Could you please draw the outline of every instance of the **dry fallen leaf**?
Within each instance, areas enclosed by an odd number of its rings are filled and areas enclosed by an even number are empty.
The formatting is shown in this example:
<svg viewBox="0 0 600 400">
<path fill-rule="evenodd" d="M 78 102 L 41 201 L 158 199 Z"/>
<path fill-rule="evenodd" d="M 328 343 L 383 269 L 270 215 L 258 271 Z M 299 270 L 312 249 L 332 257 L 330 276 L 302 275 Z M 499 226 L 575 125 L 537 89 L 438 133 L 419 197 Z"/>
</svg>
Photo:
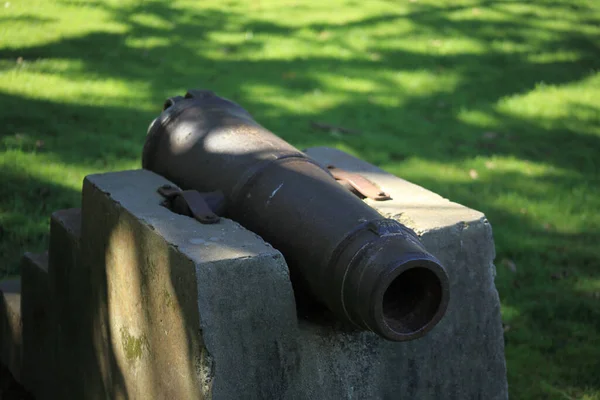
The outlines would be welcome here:
<svg viewBox="0 0 600 400">
<path fill-rule="evenodd" d="M 486 168 L 489 169 L 494 169 L 496 165 L 495 164 L 493 161 L 486 161 L 485 164 Z"/>
<path fill-rule="evenodd" d="M 554 280 L 560 280 L 568 277 L 569 274 L 567 270 L 563 270 L 563 271 L 552 274 L 551 277 Z"/>
<path fill-rule="evenodd" d="M 323 31 L 321 31 L 318 36 L 319 36 L 319 39 L 324 40 L 328 39 L 330 36 L 330 32 L 325 30 Z"/>
<path fill-rule="evenodd" d="M 372 54 L 371 52 L 369 56 L 372 61 L 377 61 L 381 60 L 381 54 L 379 53 L 373 52 Z"/>
<path fill-rule="evenodd" d="M 37 188 L 36 193 L 39 197 L 44 198 L 48 197 L 50 194 L 50 189 L 47 187 L 39 187 L 41 188 Z"/>
<path fill-rule="evenodd" d="M 513 260 L 509 259 L 503 259 L 501 263 L 504 267 L 508 268 L 510 271 L 515 272 L 517 271 L 516 265 Z"/>
<path fill-rule="evenodd" d="M 476 170 L 475 169 L 471 169 L 469 172 L 469 176 L 473 179 L 477 179 L 478 178 L 478 174 Z"/>
</svg>

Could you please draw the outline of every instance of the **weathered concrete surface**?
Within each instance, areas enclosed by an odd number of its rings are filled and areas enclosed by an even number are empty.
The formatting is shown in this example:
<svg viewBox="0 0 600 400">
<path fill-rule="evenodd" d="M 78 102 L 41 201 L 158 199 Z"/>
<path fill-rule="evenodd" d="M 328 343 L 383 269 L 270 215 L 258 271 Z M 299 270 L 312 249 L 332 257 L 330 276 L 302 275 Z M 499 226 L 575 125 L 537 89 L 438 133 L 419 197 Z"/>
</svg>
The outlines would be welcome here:
<svg viewBox="0 0 600 400">
<path fill-rule="evenodd" d="M 287 398 L 388 399 L 507 399 L 507 388 L 503 334 L 498 293 L 494 285 L 495 269 L 493 262 L 495 255 L 491 226 L 482 213 L 451 202 L 423 188 L 389 174 L 365 162 L 337 150 L 325 148 L 314 148 L 306 151 L 317 161 L 360 173 L 391 194 L 393 200 L 383 202 L 367 201 L 386 217 L 394 218 L 415 230 L 430 252 L 440 259 L 448 271 L 450 279 L 450 302 L 445 317 L 427 336 L 411 342 L 393 343 L 380 340 L 369 333 L 335 333 L 326 326 L 301 320 L 301 334 L 299 339 L 300 371 Z"/>
<path fill-rule="evenodd" d="M 169 182 L 151 172 L 140 170 L 88 176 L 84 182 L 80 233 L 77 210 L 55 213 L 52 222 L 50 279 L 58 321 L 54 340 L 57 346 L 57 363 L 70 371 L 60 378 L 72 398 L 150 399 L 243 398 L 245 394 L 266 398 L 283 393 L 285 380 L 273 378 L 285 373 L 295 361 L 291 333 L 296 324 L 294 299 L 286 265 L 281 254 L 252 233 L 226 218 L 216 225 L 203 225 L 188 217 L 177 215 L 159 205 L 162 199 L 156 192 L 156 188 Z M 38 398 L 65 398 L 57 389 Z"/>
<path fill-rule="evenodd" d="M 21 283 L 19 278 L 5 280 L 0 283 L 0 364 L 6 366 L 15 379 L 19 379 L 21 374 L 22 325 L 21 316 Z"/>
<path fill-rule="evenodd" d="M 81 215 L 81 209 L 75 209 L 60 210 L 53 213 L 50 222 L 49 264 L 48 273 L 52 328 L 49 344 L 55 368 L 54 381 L 59 383 L 53 386 L 51 392 L 55 398 L 69 398 L 73 396 L 78 386 L 73 379 L 73 366 L 79 364 L 80 348 L 85 345 L 84 335 L 82 329 L 86 320 L 86 310 L 84 306 L 89 283 L 81 273 L 86 267 L 80 263 Z"/>
<path fill-rule="evenodd" d="M 22 369 L 20 379 L 23 385 L 29 389 L 36 398 L 43 396 L 46 391 L 52 390 L 53 378 L 48 372 L 54 365 L 51 342 L 52 331 L 51 314 L 48 279 L 48 253 L 37 254 L 25 253 L 21 263 L 21 300 L 22 322 Z"/>
</svg>

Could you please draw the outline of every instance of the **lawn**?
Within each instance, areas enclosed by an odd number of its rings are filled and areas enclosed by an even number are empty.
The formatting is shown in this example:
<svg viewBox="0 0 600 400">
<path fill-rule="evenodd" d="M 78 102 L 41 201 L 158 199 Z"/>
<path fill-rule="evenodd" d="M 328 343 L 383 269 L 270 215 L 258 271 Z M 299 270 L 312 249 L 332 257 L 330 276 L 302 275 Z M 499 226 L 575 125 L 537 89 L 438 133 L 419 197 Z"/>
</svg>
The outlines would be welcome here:
<svg viewBox="0 0 600 400">
<path fill-rule="evenodd" d="M 240 103 L 262 124 L 300 148 L 322 145 L 340 148 L 462 204 L 484 212 L 493 225 L 497 249 L 497 284 L 502 302 L 511 399 L 600 399 L 600 2 L 596 0 L 508 1 L 441 0 L 347 1 L 131 1 L 11 0 L 0 5 L 0 278 L 18 273 L 18 259 L 25 250 L 41 251 L 47 244 L 50 213 L 58 209 L 79 206 L 81 182 L 86 174 L 139 167 L 146 129 L 166 98 L 192 88 L 209 88 Z M 359 134 L 313 129 L 313 121 L 350 128 Z"/>
</svg>

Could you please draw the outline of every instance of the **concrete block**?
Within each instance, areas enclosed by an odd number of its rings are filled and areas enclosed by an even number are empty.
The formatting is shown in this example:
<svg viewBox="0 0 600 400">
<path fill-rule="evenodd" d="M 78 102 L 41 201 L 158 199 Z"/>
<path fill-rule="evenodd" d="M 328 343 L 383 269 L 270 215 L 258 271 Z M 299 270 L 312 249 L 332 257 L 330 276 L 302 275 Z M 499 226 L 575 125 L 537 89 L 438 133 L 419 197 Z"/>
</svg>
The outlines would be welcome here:
<svg viewBox="0 0 600 400">
<path fill-rule="evenodd" d="M 21 317 L 21 283 L 19 278 L 14 279 L 10 279 L 0 282 L 0 363 L 6 366 L 15 379 L 20 379 L 21 371 L 22 324 Z"/>
<path fill-rule="evenodd" d="M 84 312 L 91 317 L 83 323 L 92 329 L 79 331 L 82 337 L 89 337 L 90 343 L 80 342 L 78 350 L 94 349 L 80 363 L 83 387 L 74 391 L 83 398 L 176 399 L 208 398 L 282 397 L 285 381 L 278 378 L 293 366 L 295 354 L 289 334 L 296 324 L 294 297 L 283 256 L 253 233 L 226 218 L 216 225 L 202 225 L 191 218 L 175 214 L 159 205 L 162 199 L 155 190 L 169 181 L 148 171 L 140 170 L 89 176 L 85 180 L 83 190 L 81 246 L 81 268 L 87 271 L 90 283 Z"/>
<path fill-rule="evenodd" d="M 55 369 L 53 394 L 55 398 L 71 398 L 74 390 L 72 386 L 73 365 L 77 365 L 79 344 L 83 335 L 79 333 L 85 310 L 81 307 L 85 303 L 87 283 L 77 269 L 82 267 L 79 247 L 81 232 L 81 208 L 55 211 L 51 216 L 50 225 L 49 262 L 48 274 L 49 286 L 50 317 L 52 328 L 50 335 L 51 346 L 49 350 L 52 354 Z"/>
<path fill-rule="evenodd" d="M 367 333 L 338 333 L 327 326 L 301 320 L 299 346 L 301 374 L 287 398 L 390 399 L 502 399 L 508 398 L 499 297 L 494 284 L 495 270 L 493 263 L 495 252 L 491 225 L 482 213 L 452 202 L 430 191 L 387 173 L 376 167 L 338 150 L 327 148 L 307 149 L 309 155 L 324 165 L 332 165 L 361 174 L 391 194 L 392 200 L 381 202 L 365 200 L 384 216 L 393 218 L 415 230 L 425 245 L 447 268 L 450 279 L 450 301 L 447 312 L 442 320 L 427 336 L 411 342 L 393 343 L 380 340 Z"/>
<path fill-rule="evenodd" d="M 54 364 L 52 354 L 52 334 L 51 313 L 48 280 L 48 253 L 37 254 L 25 253 L 21 263 L 21 285 L 22 337 L 23 342 L 22 355 L 22 373 L 20 381 L 36 398 L 42 398 L 47 392 L 52 390 L 53 376 L 47 372 L 52 370 Z"/>
</svg>

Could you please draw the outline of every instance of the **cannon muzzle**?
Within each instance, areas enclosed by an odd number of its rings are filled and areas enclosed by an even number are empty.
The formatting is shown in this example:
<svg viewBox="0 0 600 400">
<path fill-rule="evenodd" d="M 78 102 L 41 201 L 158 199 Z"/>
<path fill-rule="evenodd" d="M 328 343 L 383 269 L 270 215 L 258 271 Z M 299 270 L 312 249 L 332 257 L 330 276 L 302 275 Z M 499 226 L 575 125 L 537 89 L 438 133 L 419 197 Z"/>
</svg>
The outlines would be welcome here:
<svg viewBox="0 0 600 400">
<path fill-rule="evenodd" d="M 205 192 L 222 191 L 226 202 L 225 215 L 260 235 L 284 254 L 295 290 L 302 290 L 331 310 L 340 320 L 347 321 L 364 330 L 369 330 L 389 340 L 402 341 L 419 338 L 432 329 L 445 313 L 449 298 L 448 276 L 440 262 L 426 250 L 413 231 L 394 220 L 385 218 L 335 179 L 331 171 L 260 125 L 240 106 L 209 91 L 191 90 L 185 95 L 168 99 L 161 114 L 151 123 L 144 148 L 142 162 L 144 168 L 162 175 L 184 189 Z"/>
</svg>

